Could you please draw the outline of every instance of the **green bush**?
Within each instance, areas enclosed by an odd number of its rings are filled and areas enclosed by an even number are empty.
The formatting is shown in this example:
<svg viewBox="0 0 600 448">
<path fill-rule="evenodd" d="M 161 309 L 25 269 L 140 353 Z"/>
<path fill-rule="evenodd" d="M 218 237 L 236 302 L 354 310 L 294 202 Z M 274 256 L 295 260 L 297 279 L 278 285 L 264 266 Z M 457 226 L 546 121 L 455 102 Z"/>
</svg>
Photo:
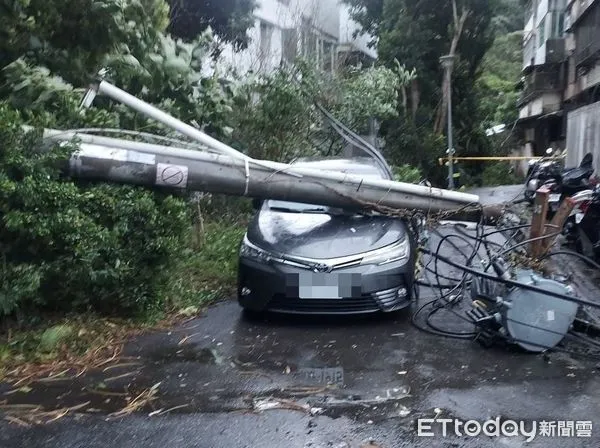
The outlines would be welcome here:
<svg viewBox="0 0 600 448">
<path fill-rule="evenodd" d="M 395 181 L 399 182 L 414 183 L 419 183 L 423 178 L 421 173 L 419 169 L 407 164 L 397 166 L 392 167 Z"/>
<path fill-rule="evenodd" d="M 489 186 L 510 185 L 517 184 L 521 181 L 509 164 L 505 162 L 497 162 L 488 165 L 484 168 L 481 174 L 481 184 L 484 186 Z"/>
<path fill-rule="evenodd" d="M 60 168 L 74 147 L 57 147 L 43 153 L 39 152 L 39 133 L 23 133 L 21 126 L 23 122 L 18 113 L 5 104 L 0 104 L 0 233 L 0 315 L 31 315 L 40 310 L 65 311 L 97 310 L 105 313 L 134 314 L 159 308 L 163 297 L 162 292 L 168 287 L 172 275 L 177 271 L 181 253 L 186 246 L 190 219 L 185 202 L 171 196 L 128 186 L 76 183 L 62 177 Z"/>
</svg>

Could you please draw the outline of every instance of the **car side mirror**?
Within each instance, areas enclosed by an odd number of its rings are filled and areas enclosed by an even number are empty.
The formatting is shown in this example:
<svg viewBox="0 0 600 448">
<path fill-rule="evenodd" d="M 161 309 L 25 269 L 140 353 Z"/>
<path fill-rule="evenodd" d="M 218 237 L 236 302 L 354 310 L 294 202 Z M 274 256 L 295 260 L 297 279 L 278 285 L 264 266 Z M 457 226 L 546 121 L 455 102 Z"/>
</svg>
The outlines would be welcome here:
<svg viewBox="0 0 600 448">
<path fill-rule="evenodd" d="M 258 210 L 262 207 L 263 201 L 262 199 L 258 198 L 253 198 L 252 201 L 252 206 L 254 210 Z"/>
</svg>

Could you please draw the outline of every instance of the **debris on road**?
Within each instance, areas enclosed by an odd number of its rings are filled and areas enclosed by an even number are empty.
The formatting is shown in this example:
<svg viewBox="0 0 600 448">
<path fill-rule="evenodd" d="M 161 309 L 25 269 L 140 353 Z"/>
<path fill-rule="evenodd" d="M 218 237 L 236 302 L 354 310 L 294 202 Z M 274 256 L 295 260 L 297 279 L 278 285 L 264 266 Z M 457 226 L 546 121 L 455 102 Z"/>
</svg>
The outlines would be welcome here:
<svg viewBox="0 0 600 448">
<path fill-rule="evenodd" d="M 150 388 L 145 390 L 132 399 L 128 397 L 129 402 L 127 406 L 120 410 L 109 415 L 109 417 L 114 418 L 122 417 L 133 413 L 140 410 L 146 406 L 157 398 L 158 387 L 162 384 L 159 382 L 154 385 Z"/>
<path fill-rule="evenodd" d="M 410 397 L 409 388 L 405 387 L 405 388 L 386 389 L 386 397 L 378 396 L 368 399 L 357 398 L 353 397 L 342 399 L 331 397 L 326 397 L 324 404 L 327 407 L 335 407 L 340 406 L 344 407 L 353 406 L 360 406 L 367 407 L 396 402 Z"/>
<path fill-rule="evenodd" d="M 75 412 L 83 409 L 92 403 L 88 401 L 78 405 L 47 411 L 42 406 L 33 404 L 0 404 L 0 409 L 4 414 L 4 419 L 11 423 L 26 427 L 33 425 L 45 424 L 53 422 Z"/>
<path fill-rule="evenodd" d="M 310 415 L 318 415 L 322 413 L 322 408 L 312 407 L 307 404 L 303 404 L 295 401 L 283 399 L 274 399 L 268 398 L 266 399 L 259 399 L 254 401 L 253 406 L 254 411 L 260 412 L 268 410 L 281 409 L 293 410 L 297 411 L 304 412 Z"/>
</svg>

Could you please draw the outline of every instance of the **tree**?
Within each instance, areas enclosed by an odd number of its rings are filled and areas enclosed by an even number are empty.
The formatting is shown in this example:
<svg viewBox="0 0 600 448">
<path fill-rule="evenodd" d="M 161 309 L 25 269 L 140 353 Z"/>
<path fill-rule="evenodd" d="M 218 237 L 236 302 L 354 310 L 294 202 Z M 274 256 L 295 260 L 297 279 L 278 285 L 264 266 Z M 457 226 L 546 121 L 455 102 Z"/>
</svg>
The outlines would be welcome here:
<svg viewBox="0 0 600 448">
<path fill-rule="evenodd" d="M 493 41 L 491 22 L 495 5 L 498 0 L 487 1 L 473 0 L 346 0 L 352 6 L 353 16 L 367 32 L 374 33 L 373 45 L 377 45 L 380 63 L 392 68 L 396 60 L 402 62 L 409 70 L 414 68 L 419 76 L 411 82 L 408 104 L 411 114 L 389 122 L 382 129 L 385 133 L 387 154 L 398 159 L 397 163 L 408 160 L 421 166 L 432 179 L 442 181 L 434 160 L 444 153 L 438 137 L 444 131 L 445 103 L 447 96 L 447 82 L 443 83 L 443 72 L 439 58 L 453 52 L 457 57 L 452 78 L 456 132 L 456 146 L 458 150 L 478 153 L 485 152 L 485 139 L 481 138 L 477 117 L 472 113 L 476 109 L 475 85 L 483 58 Z"/>
<path fill-rule="evenodd" d="M 495 4 L 494 15 L 492 22 L 496 35 L 498 36 L 518 31 L 523 29 L 524 22 L 523 15 L 523 10 L 528 0 L 500 0 Z"/>
<path fill-rule="evenodd" d="M 0 0 L 0 15 L 3 19 L 0 25 L 0 70 L 21 57 L 25 61 L 46 67 L 53 73 L 59 75 L 68 82 L 79 86 L 88 84 L 89 80 L 101 67 L 107 54 L 114 52 L 117 47 L 124 45 L 131 47 L 130 51 L 156 39 L 157 35 L 164 31 L 168 22 L 168 7 L 164 0 L 66 0 L 58 2 L 49 2 L 45 0 Z"/>
<path fill-rule="evenodd" d="M 471 12 L 467 5 L 463 4 L 459 16 L 459 13 L 456 0 L 451 0 L 453 16 L 452 27 L 452 38 L 448 55 L 448 56 L 455 59 L 458 43 L 462 36 L 465 24 Z M 442 132 L 447 112 L 447 107 L 449 100 L 449 94 L 452 71 L 448 69 L 443 79 L 442 92 L 442 103 L 438 109 L 434 126 L 434 132 L 438 134 Z"/>
<path fill-rule="evenodd" d="M 58 169 L 76 148 L 59 146 L 40 153 L 39 133 L 25 135 L 21 125 L 56 128 L 117 128 L 167 133 L 164 128 L 121 105 L 99 95 L 92 108 L 80 110 L 81 90 L 100 67 L 109 67 L 111 81 L 153 104 L 213 134 L 227 134 L 226 118 L 231 114 L 229 91 L 214 78 L 201 76 L 201 62 L 213 43 L 209 32 L 186 43 L 165 33 L 168 22 L 168 6 L 163 0 L 65 0 L 59 3 L 36 0 L 0 0 L 0 186 L 0 316 L 15 315 L 29 318 L 42 309 L 54 311 L 95 310 L 108 313 L 140 313 L 164 309 L 187 242 L 190 214 L 183 197 L 126 186 L 71 181 Z"/>
<path fill-rule="evenodd" d="M 256 0 L 168 0 L 171 9 L 170 14 L 170 24 L 168 30 L 173 36 L 188 40 L 192 40 L 210 27 L 214 33 L 225 41 L 233 43 L 236 49 L 245 48 L 249 42 L 246 32 L 254 23 L 253 12 L 257 5 Z"/>
<path fill-rule="evenodd" d="M 482 64 L 482 73 L 477 83 L 480 110 L 482 118 L 486 126 L 490 126 L 503 123 L 508 125 L 518 118 L 516 103 L 518 93 L 515 87 L 520 77 L 522 66 L 522 35 L 520 31 L 510 33 L 498 36 L 495 40 L 493 45 L 486 55 Z"/>
</svg>

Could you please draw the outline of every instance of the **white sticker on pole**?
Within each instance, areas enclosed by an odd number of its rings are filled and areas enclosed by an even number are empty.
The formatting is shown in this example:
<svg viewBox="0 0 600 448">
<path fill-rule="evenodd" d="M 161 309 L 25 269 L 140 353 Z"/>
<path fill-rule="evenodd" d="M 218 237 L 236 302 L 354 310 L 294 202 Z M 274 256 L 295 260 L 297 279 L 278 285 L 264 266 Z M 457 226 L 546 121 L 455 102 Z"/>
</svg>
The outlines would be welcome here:
<svg viewBox="0 0 600 448">
<path fill-rule="evenodd" d="M 157 165 L 156 184 L 158 185 L 177 188 L 186 188 L 188 180 L 188 167 L 186 166 L 168 164 L 158 163 Z"/>
<path fill-rule="evenodd" d="M 84 157 L 123 162 L 130 162 L 151 165 L 155 165 L 155 155 L 128 150 L 99 145 L 82 143 L 79 147 L 77 154 L 80 157 Z"/>
</svg>

